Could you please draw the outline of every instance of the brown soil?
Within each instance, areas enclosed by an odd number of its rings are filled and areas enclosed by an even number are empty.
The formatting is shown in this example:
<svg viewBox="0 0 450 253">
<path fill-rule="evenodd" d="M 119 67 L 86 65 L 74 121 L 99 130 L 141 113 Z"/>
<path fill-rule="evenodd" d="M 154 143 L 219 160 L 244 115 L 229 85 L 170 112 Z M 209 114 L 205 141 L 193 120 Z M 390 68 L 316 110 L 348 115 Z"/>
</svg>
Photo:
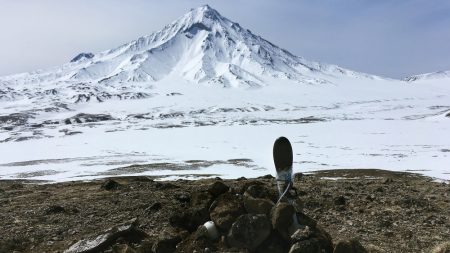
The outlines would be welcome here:
<svg viewBox="0 0 450 253">
<path fill-rule="evenodd" d="M 174 228 L 173 217 L 190 211 L 198 203 L 202 203 L 202 199 L 216 179 L 190 181 L 182 180 L 166 182 L 158 182 L 149 177 L 113 178 L 119 185 L 111 183 L 105 185 L 106 179 L 88 182 L 73 182 L 53 184 L 39 184 L 27 181 L 0 181 L 0 252 L 63 252 L 76 242 L 134 218 L 138 220 L 138 227 L 152 238 L 171 231 L 186 237 L 197 228 L 198 224 L 186 224 L 185 231 L 179 226 Z M 407 173 L 400 173 L 377 170 L 337 170 L 308 175 L 296 175 L 295 184 L 305 213 L 317 220 L 320 225 L 331 234 L 334 242 L 357 237 L 365 248 L 376 249 L 380 252 L 430 252 L 437 244 L 450 240 L 450 185 L 434 181 L 429 178 Z M 250 185 L 259 184 L 269 189 L 276 190 L 275 181 L 271 176 L 254 179 L 223 180 L 234 193 L 242 194 Z"/>
</svg>

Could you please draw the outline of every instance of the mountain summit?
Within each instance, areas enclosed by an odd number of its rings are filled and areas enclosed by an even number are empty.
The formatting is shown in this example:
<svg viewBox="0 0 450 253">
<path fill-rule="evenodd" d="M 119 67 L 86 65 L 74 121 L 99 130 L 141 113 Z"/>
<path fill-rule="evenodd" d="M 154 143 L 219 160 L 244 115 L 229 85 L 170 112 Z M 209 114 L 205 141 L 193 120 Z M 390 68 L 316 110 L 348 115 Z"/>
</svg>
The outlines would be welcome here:
<svg viewBox="0 0 450 253">
<path fill-rule="evenodd" d="M 61 93 L 75 102 L 88 101 L 93 96 L 100 101 L 116 97 L 121 99 L 146 97 L 150 94 L 145 89 L 156 83 L 169 77 L 212 86 L 250 88 L 266 86 L 273 80 L 288 80 L 299 83 L 310 84 L 333 83 L 332 78 L 344 76 L 354 78 L 375 78 L 372 76 L 351 71 L 332 65 L 326 65 L 305 60 L 284 50 L 226 18 L 207 4 L 190 11 L 158 32 L 137 39 L 114 49 L 95 54 L 89 53 L 81 53 L 65 65 L 48 70 L 16 75 L 0 78 L 0 99 L 12 99 L 25 96 L 34 96 L 28 91 L 18 90 L 19 84 L 32 84 L 38 96 Z"/>
<path fill-rule="evenodd" d="M 192 82 L 217 84 L 226 87 L 256 87 L 265 85 L 264 77 L 291 79 L 310 82 L 325 82 L 325 80 L 307 77 L 311 73 L 322 72 L 328 74 L 355 73 L 333 66 L 325 66 L 317 63 L 309 62 L 286 51 L 255 35 L 248 30 L 222 16 L 218 12 L 207 5 L 192 10 L 174 22 L 155 33 L 138 39 L 113 50 L 102 53 L 90 59 L 84 59 L 86 65 L 74 74 L 73 78 L 80 80 L 115 81 L 158 81 L 170 75 L 176 75 Z"/>
</svg>

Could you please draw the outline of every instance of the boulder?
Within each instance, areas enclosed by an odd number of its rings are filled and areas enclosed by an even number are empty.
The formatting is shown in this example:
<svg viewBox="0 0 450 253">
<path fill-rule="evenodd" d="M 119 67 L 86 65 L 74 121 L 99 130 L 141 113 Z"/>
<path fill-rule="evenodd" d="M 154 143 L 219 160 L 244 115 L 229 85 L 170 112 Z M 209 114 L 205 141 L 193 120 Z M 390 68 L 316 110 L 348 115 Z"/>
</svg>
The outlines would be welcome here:
<svg viewBox="0 0 450 253">
<path fill-rule="evenodd" d="M 287 241 L 291 240 L 290 239 L 290 236 L 289 229 L 293 223 L 294 222 L 294 218 L 295 210 L 293 206 L 287 203 L 283 202 L 281 202 L 274 207 L 272 211 L 272 215 L 271 220 L 273 228 Z"/>
<path fill-rule="evenodd" d="M 228 231 L 233 223 L 236 219 L 238 217 L 244 213 L 245 209 L 241 200 L 236 194 L 226 193 L 219 196 L 213 204 L 210 214 L 211 219 L 221 231 Z"/>
<path fill-rule="evenodd" d="M 101 189 L 110 191 L 111 190 L 115 190 L 119 188 L 120 186 L 121 185 L 117 182 L 111 179 L 106 180 L 101 186 Z"/>
<path fill-rule="evenodd" d="M 178 212 L 177 212 L 172 216 L 169 219 L 170 224 L 174 227 L 185 229 L 189 231 L 190 232 L 194 232 L 198 227 L 198 226 L 203 224 L 210 219 L 209 218 L 208 210 L 204 208 L 192 208 L 190 209 L 186 209 L 186 211 Z"/>
<path fill-rule="evenodd" d="M 244 195 L 254 197 L 252 198 L 257 198 L 268 199 L 274 201 L 278 200 L 278 192 L 274 189 L 270 189 L 265 186 L 266 185 L 260 184 L 255 184 L 254 181 L 251 185 L 247 186 L 246 190 L 244 194 Z"/>
<path fill-rule="evenodd" d="M 257 248 L 270 235 L 271 229 L 270 221 L 268 219 L 265 215 L 244 214 L 244 215 L 239 216 L 237 220 L 233 223 L 227 237 L 227 241 L 230 246 L 238 248 L 243 248 L 247 249 L 251 251 Z"/>
<path fill-rule="evenodd" d="M 69 247 L 69 249 L 65 250 L 64 253 L 86 253 L 99 252 L 103 251 L 115 243 L 118 238 L 122 238 L 134 242 L 139 241 L 147 236 L 144 232 L 136 228 L 136 219 L 132 219 L 132 220 L 117 226 L 111 228 L 98 235 L 93 236 L 89 238 L 81 240 Z"/>
<path fill-rule="evenodd" d="M 316 253 L 329 253 L 333 252 L 333 248 L 332 239 L 330 235 L 324 230 L 319 226 L 317 226 L 313 229 L 307 226 L 304 226 L 296 231 L 291 237 L 291 241 L 293 244 L 289 252 Z"/>
<path fill-rule="evenodd" d="M 221 181 L 215 181 L 214 183 L 209 186 L 208 191 L 211 194 L 215 197 L 217 197 L 222 194 L 228 191 L 230 187 Z"/>
<path fill-rule="evenodd" d="M 247 212 L 247 213 L 254 214 L 264 214 L 269 217 L 271 211 L 274 206 L 273 202 L 269 200 L 260 198 L 254 198 L 250 196 L 245 196 L 244 199 L 244 206 Z"/>
</svg>

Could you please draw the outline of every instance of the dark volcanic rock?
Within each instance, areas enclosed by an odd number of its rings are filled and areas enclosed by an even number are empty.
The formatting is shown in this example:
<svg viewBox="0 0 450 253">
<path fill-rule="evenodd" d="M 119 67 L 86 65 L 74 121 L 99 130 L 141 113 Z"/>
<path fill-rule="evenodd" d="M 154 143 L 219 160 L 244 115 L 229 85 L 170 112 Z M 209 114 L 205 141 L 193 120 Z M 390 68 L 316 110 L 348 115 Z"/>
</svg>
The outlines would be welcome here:
<svg viewBox="0 0 450 253">
<path fill-rule="evenodd" d="M 354 239 L 350 240 L 347 240 L 339 241 L 336 245 L 334 250 L 333 253 L 367 253 L 367 251 L 361 244 L 358 240 Z"/>
<path fill-rule="evenodd" d="M 115 190 L 119 188 L 120 186 L 121 185 L 117 182 L 113 180 L 110 179 L 106 181 L 101 185 L 101 189 L 108 190 L 108 191 L 113 190 Z"/>
<path fill-rule="evenodd" d="M 332 239 L 330 235 L 324 230 L 318 226 L 313 229 L 311 229 L 307 226 L 297 230 L 291 237 L 292 242 L 293 244 L 289 252 L 290 253 L 323 253 L 321 252 L 329 253 L 333 252 L 333 248 Z"/>
<path fill-rule="evenodd" d="M 215 223 L 217 227 L 223 231 L 228 231 L 233 223 L 240 215 L 244 213 L 245 209 L 241 200 L 236 194 L 226 193 L 219 196 L 213 204 L 210 214 L 211 220 Z"/>
<path fill-rule="evenodd" d="M 198 208 L 200 209 L 188 209 L 184 211 L 178 212 L 173 215 L 169 219 L 170 224 L 174 227 L 185 229 L 191 232 L 195 231 L 198 227 L 198 226 L 203 224 L 210 219 L 209 218 L 209 217 L 207 209 L 203 208 Z"/>
<path fill-rule="evenodd" d="M 79 54 L 73 58 L 70 62 L 75 62 L 79 61 L 83 59 L 90 59 L 94 57 L 94 54 L 92 53 L 81 53 Z"/>
<path fill-rule="evenodd" d="M 250 196 L 245 196 L 244 199 L 244 205 L 247 212 L 247 213 L 256 214 L 264 214 L 269 217 L 271 211 L 274 206 L 274 204 L 272 201 L 265 199 L 258 198 L 254 198 Z"/>
<path fill-rule="evenodd" d="M 190 194 L 189 203 L 182 203 L 185 207 L 181 210 L 174 213 L 169 219 L 171 225 L 178 228 L 182 228 L 192 232 L 197 230 L 198 226 L 203 225 L 205 222 L 210 220 L 209 209 L 213 200 L 212 195 L 205 191 L 197 191 Z"/>
<path fill-rule="evenodd" d="M 10 124 L 15 126 L 22 125 L 26 124 L 29 119 L 31 116 L 27 114 L 23 113 L 11 113 L 13 114 L 5 115 L 1 115 L 0 118 L 0 124 Z"/>
<path fill-rule="evenodd" d="M 232 225 L 232 226 L 227 237 L 228 244 L 232 247 L 241 248 L 245 248 L 251 250 L 256 249 L 270 234 L 271 226 L 269 221 L 265 215 L 258 215 L 246 214 L 240 216 Z"/>
<path fill-rule="evenodd" d="M 272 211 L 272 215 L 271 219 L 273 228 L 287 241 L 289 241 L 290 237 L 289 231 L 288 231 L 294 220 L 294 218 L 295 210 L 293 206 L 287 203 L 283 202 L 281 202 L 274 207 Z"/>
<path fill-rule="evenodd" d="M 229 190 L 229 186 L 228 186 L 224 183 L 221 181 L 216 181 L 209 187 L 208 192 L 210 193 L 214 196 L 216 197 L 228 191 Z"/>
<path fill-rule="evenodd" d="M 268 199 L 274 201 L 276 201 L 278 198 L 278 193 L 275 189 L 269 189 L 264 185 L 260 184 L 256 184 L 252 183 L 254 184 L 249 185 L 246 190 L 244 194 L 255 198 L 259 198 Z"/>
</svg>

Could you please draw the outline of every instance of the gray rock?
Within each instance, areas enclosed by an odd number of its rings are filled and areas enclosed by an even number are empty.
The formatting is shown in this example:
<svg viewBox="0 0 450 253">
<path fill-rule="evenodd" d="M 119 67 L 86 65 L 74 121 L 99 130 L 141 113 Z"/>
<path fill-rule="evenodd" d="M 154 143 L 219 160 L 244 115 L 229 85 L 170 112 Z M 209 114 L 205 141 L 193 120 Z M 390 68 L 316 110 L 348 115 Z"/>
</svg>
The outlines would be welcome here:
<svg viewBox="0 0 450 253">
<path fill-rule="evenodd" d="M 106 180 L 101 186 L 101 189 L 106 190 L 115 190 L 119 188 L 120 186 L 121 185 L 117 182 L 111 179 Z"/>
<path fill-rule="evenodd" d="M 213 184 L 212 183 L 208 189 L 208 192 L 212 194 L 215 197 L 217 197 L 222 194 L 227 192 L 229 190 L 229 186 L 228 186 L 224 183 L 221 181 L 215 181 Z"/>
<path fill-rule="evenodd" d="M 271 231 L 271 227 L 270 222 L 265 215 L 258 215 L 246 214 L 240 216 L 232 225 L 227 237 L 227 241 L 230 246 L 238 248 L 243 248 L 247 249 L 251 251 L 255 249 L 269 236 Z"/>
<path fill-rule="evenodd" d="M 258 198 L 254 198 L 250 196 L 245 196 L 244 199 L 244 206 L 247 212 L 247 213 L 256 214 L 264 214 L 269 217 L 271 211 L 274 206 L 274 204 L 272 201 L 265 199 Z"/>
<path fill-rule="evenodd" d="M 289 230 L 294 221 L 294 217 L 295 211 L 293 206 L 287 203 L 283 202 L 281 202 L 274 207 L 272 211 L 272 215 L 271 220 L 273 228 L 287 241 L 291 240 L 290 239 L 290 235 Z"/>
<path fill-rule="evenodd" d="M 88 253 L 99 252 L 104 250 L 109 247 L 120 237 L 133 237 L 134 239 L 143 238 L 147 235 L 143 232 L 135 227 L 136 219 L 132 219 L 132 220 L 117 226 L 111 228 L 96 236 L 89 238 L 81 240 L 74 244 L 68 249 L 63 252 L 66 253 Z"/>
<path fill-rule="evenodd" d="M 242 202 L 236 194 L 226 193 L 219 196 L 211 210 L 210 215 L 211 219 L 221 231 L 228 231 L 233 223 L 236 219 L 238 217 L 244 213 L 245 209 Z"/>
<path fill-rule="evenodd" d="M 198 226 L 203 224 L 210 219 L 209 218 L 208 210 L 204 208 L 193 208 L 191 209 L 187 209 L 186 211 L 182 212 L 177 212 L 172 216 L 169 219 L 170 224 L 174 227 L 185 229 L 191 232 L 195 231 L 198 227 Z"/>
<path fill-rule="evenodd" d="M 266 185 L 258 184 L 253 184 L 249 186 L 248 186 L 244 194 L 245 195 L 250 196 L 256 198 L 268 199 L 274 201 L 276 201 L 278 197 L 278 192 L 274 189 L 270 189 L 265 186 Z"/>
</svg>

